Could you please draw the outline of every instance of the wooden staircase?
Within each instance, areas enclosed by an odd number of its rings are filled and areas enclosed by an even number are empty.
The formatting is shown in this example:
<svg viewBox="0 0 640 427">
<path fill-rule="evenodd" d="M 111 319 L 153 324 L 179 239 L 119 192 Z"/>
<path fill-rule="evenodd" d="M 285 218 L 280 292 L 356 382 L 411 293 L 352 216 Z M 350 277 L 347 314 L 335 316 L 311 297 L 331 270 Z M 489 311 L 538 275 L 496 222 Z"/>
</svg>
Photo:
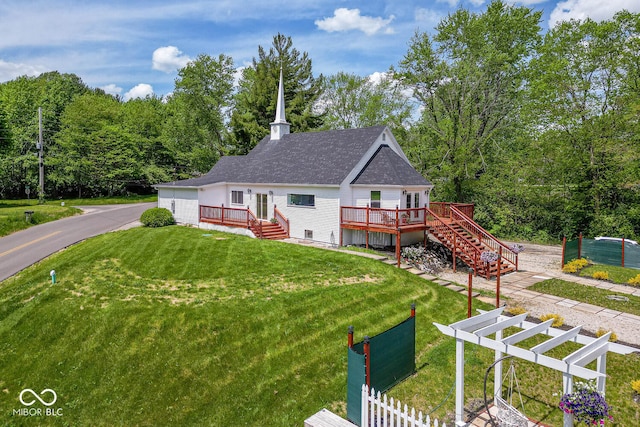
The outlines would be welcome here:
<svg viewBox="0 0 640 427">
<path fill-rule="evenodd" d="M 258 238 L 273 240 L 280 240 L 285 239 L 289 237 L 286 231 L 278 222 L 274 223 L 267 221 L 261 221 L 257 220 L 250 222 L 250 229 L 254 234 Z"/>
<path fill-rule="evenodd" d="M 435 214 L 432 210 L 428 211 L 427 229 L 431 235 L 448 248 L 454 254 L 455 258 L 461 260 L 471 268 L 475 274 L 483 276 L 488 279 L 498 276 L 498 272 L 503 275 L 517 270 L 517 254 L 452 205 L 445 213 Z M 482 257 L 482 252 L 494 252 L 500 254 L 499 262 L 483 262 Z"/>
</svg>

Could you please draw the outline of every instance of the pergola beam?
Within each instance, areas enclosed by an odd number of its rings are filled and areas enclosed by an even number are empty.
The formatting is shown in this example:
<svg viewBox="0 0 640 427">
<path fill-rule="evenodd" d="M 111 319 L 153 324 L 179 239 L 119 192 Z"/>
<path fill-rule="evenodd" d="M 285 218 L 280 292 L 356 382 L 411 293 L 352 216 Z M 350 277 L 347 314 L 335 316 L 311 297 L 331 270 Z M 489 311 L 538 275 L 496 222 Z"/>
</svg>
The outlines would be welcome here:
<svg viewBox="0 0 640 427">
<path fill-rule="evenodd" d="M 554 348 L 562 344 L 575 338 L 581 330 L 582 326 L 578 326 L 562 334 L 552 338 L 542 343 L 531 348 L 532 352 L 541 354 Z"/>
</svg>

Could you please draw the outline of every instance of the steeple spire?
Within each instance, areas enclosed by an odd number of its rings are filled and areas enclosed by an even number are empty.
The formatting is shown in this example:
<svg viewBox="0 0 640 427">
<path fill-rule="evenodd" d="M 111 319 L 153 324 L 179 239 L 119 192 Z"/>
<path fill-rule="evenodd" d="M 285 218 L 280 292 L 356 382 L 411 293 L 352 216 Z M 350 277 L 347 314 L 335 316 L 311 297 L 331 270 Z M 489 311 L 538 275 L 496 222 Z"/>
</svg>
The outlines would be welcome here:
<svg viewBox="0 0 640 427">
<path fill-rule="evenodd" d="M 283 75 L 283 71 L 281 66 L 280 73 L 277 102 L 275 120 L 271 124 L 271 140 L 279 140 L 284 135 L 290 133 L 290 124 L 286 122 L 285 113 L 284 96 Z"/>
</svg>

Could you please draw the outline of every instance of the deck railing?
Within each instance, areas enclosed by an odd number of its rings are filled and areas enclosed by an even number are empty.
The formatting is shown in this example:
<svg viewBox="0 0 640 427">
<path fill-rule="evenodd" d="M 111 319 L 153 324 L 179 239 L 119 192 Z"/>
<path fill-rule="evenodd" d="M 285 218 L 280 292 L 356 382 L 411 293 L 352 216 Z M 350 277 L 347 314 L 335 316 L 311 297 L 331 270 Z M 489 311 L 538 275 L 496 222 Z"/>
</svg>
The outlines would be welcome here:
<svg viewBox="0 0 640 427">
<path fill-rule="evenodd" d="M 289 235 L 290 237 L 290 224 L 289 219 L 284 216 L 277 208 L 278 207 L 274 205 L 274 217 L 279 224 L 286 233 L 288 237 Z"/>
<path fill-rule="evenodd" d="M 241 208 L 228 208 L 223 206 L 210 206 L 200 205 L 200 221 L 223 225 L 240 226 L 249 226 L 250 216 L 250 210 Z"/>
<path fill-rule="evenodd" d="M 474 204 L 455 203 L 441 202 L 430 202 L 429 207 L 435 214 L 443 218 L 451 218 L 451 207 L 455 207 L 455 208 L 463 213 L 472 220 L 474 216 Z"/>
<path fill-rule="evenodd" d="M 500 241 L 472 220 L 461 210 L 456 206 L 450 206 L 450 217 L 452 221 L 464 228 L 478 239 L 482 243 L 493 251 L 502 255 L 502 259 L 511 264 L 517 269 L 518 267 L 518 254 L 512 251 L 510 247 Z"/>
<path fill-rule="evenodd" d="M 364 207 L 351 207 L 343 206 L 341 209 L 341 224 L 345 225 L 362 226 L 368 228 L 376 228 L 397 230 L 398 227 L 403 227 L 418 224 L 425 224 L 426 212 L 426 208 L 391 209 Z"/>
</svg>

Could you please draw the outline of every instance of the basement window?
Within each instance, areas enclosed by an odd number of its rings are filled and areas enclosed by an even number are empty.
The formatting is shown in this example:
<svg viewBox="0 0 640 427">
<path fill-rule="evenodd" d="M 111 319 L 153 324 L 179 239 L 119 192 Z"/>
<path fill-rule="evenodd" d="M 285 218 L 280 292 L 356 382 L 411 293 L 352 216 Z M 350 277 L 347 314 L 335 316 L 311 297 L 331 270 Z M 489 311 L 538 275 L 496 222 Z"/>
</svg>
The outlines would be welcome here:
<svg viewBox="0 0 640 427">
<path fill-rule="evenodd" d="M 311 230 L 306 230 L 304 231 L 305 239 L 313 239 L 313 231 Z"/>
</svg>

